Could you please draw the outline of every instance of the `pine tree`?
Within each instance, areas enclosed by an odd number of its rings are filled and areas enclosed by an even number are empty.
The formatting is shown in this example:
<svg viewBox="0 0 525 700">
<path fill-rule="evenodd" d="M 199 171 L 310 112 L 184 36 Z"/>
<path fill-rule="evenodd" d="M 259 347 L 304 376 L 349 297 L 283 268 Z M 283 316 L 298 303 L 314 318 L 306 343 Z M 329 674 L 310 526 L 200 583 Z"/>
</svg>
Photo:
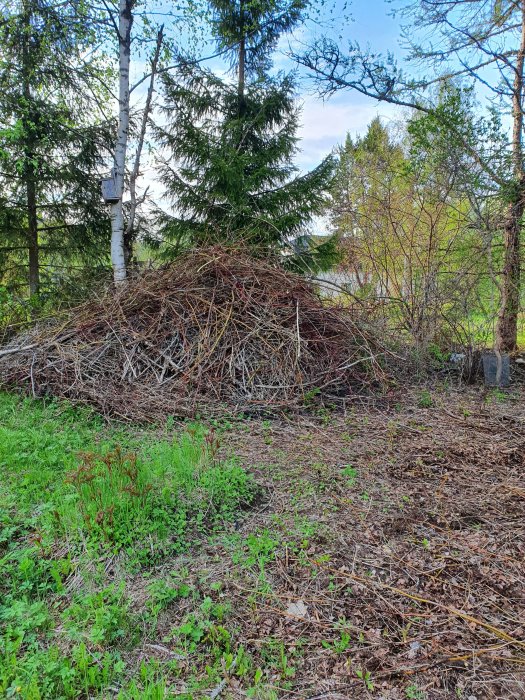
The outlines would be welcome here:
<svg viewBox="0 0 525 700">
<path fill-rule="evenodd" d="M 242 241 L 264 253 L 281 249 L 293 238 L 304 234 L 312 218 L 323 211 L 333 168 L 332 158 L 327 158 L 316 169 L 299 176 L 293 160 L 297 147 L 298 110 L 295 101 L 295 87 L 292 75 L 270 76 L 271 54 L 280 35 L 289 30 L 300 20 L 305 5 L 301 2 L 286 4 L 264 0 L 255 2 L 219 0 L 213 3 L 215 35 L 220 49 L 225 49 L 236 77 L 235 84 L 188 62 L 176 76 L 164 77 L 166 127 L 158 130 L 160 141 L 170 154 L 162 169 L 162 178 L 177 215 L 161 217 L 163 235 L 178 246 L 187 242 Z"/>
<path fill-rule="evenodd" d="M 81 56 L 92 44 L 93 36 L 85 18 L 78 14 L 82 6 L 54 3 L 49 0 L 20 0 L 1 13 L 0 21 L 0 183 L 5 198 L 0 224 L 0 280 L 15 286 L 20 282 L 21 270 L 28 269 L 29 294 L 37 294 L 40 288 L 42 270 L 72 260 L 100 258 L 101 242 L 108 240 L 108 221 L 100 200 L 98 177 L 111 143 L 111 130 L 108 124 L 98 123 L 92 118 L 94 99 L 102 97 L 97 66 L 84 61 Z"/>
</svg>

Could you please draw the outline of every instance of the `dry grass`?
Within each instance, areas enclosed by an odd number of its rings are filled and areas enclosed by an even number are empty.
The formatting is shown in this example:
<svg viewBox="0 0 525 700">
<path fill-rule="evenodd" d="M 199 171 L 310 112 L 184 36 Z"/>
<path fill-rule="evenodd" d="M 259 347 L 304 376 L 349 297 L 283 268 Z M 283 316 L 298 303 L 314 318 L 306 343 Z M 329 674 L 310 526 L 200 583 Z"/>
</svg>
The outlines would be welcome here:
<svg viewBox="0 0 525 700">
<path fill-rule="evenodd" d="M 259 511 L 246 519 L 240 530 L 241 541 L 255 532 L 262 539 L 268 531 L 280 543 L 265 563 L 263 582 L 260 568 L 234 562 L 230 545 L 215 546 L 190 561 L 193 579 L 225 582 L 220 599 L 232 601 L 234 636 L 265 670 L 278 698 L 301 699 L 377 698 L 382 700 L 475 698 L 479 700 L 525 698 L 525 504 L 523 482 L 525 436 L 523 400 L 500 403 L 473 390 L 469 393 L 434 394 L 434 407 L 418 409 L 416 396 L 384 411 L 364 405 L 343 417 L 334 417 L 324 426 L 315 421 L 275 422 L 232 433 L 228 443 L 266 486 L 268 498 Z M 285 679 L 277 661 L 272 671 L 267 649 L 281 643 L 294 674 Z M 225 697 L 244 698 L 242 683 L 232 673 Z M 169 631 L 179 613 L 173 610 L 159 627 Z M 348 644 L 337 650 L 342 628 L 349 632 Z M 370 688 L 362 679 L 369 673 Z"/>
</svg>

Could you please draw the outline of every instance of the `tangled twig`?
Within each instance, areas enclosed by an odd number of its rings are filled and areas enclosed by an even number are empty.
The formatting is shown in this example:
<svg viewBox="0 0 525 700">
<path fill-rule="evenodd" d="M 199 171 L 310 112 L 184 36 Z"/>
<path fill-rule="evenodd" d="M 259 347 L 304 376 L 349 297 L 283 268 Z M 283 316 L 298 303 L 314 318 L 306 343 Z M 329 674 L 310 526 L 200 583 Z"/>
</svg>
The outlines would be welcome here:
<svg viewBox="0 0 525 700">
<path fill-rule="evenodd" d="M 107 414 L 131 420 L 157 420 L 169 414 L 185 416 L 201 411 L 212 413 L 228 408 L 242 411 L 291 407 L 304 401 L 306 392 L 330 391 L 337 395 L 360 392 L 372 382 L 384 380 L 385 374 L 377 359 L 383 351 L 362 312 L 322 302 L 313 283 L 266 260 L 255 259 L 247 254 L 218 247 L 186 254 L 174 264 L 133 277 L 120 291 L 109 290 L 104 297 L 73 310 L 64 325 L 41 325 L 15 340 L 0 354 L 0 383 L 42 395 L 60 396 L 90 404 Z"/>
</svg>

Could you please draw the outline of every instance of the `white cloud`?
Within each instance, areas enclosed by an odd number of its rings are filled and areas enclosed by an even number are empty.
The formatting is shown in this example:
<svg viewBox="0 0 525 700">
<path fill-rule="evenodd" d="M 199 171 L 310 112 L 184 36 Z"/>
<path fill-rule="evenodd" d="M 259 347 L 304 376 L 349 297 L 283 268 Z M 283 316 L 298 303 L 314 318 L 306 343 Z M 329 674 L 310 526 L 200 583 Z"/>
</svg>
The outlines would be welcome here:
<svg viewBox="0 0 525 700">
<path fill-rule="evenodd" d="M 372 119 L 379 116 L 387 121 L 401 118 L 401 110 L 391 105 L 378 103 L 372 100 L 367 100 L 348 91 L 324 102 L 317 97 L 310 95 L 303 97 L 301 124 L 298 135 L 301 139 L 297 161 L 300 167 L 306 169 L 313 167 L 321 161 L 334 147 L 343 142 L 348 132 L 353 136 L 364 133 Z"/>
</svg>

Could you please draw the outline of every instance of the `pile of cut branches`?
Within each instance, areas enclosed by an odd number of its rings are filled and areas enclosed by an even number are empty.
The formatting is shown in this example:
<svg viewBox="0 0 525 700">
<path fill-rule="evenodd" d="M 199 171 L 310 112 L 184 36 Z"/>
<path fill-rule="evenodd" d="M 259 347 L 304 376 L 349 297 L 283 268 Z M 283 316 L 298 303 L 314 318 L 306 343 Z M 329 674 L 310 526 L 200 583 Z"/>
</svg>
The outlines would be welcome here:
<svg viewBox="0 0 525 700">
<path fill-rule="evenodd" d="M 93 405 L 107 415 L 134 420 L 158 420 L 170 414 L 189 417 L 197 412 L 213 413 L 224 409 L 246 411 L 292 407 L 321 392 L 342 395 L 361 392 L 372 383 L 385 378 L 378 362 L 378 343 L 366 323 L 355 311 L 322 302 L 313 283 L 278 266 L 237 251 L 217 247 L 189 253 L 171 265 L 134 276 L 119 291 L 108 290 L 104 296 L 74 309 L 63 323 L 39 325 L 0 351 L 0 385 L 19 388 L 31 394 L 63 397 Z"/>
</svg>

